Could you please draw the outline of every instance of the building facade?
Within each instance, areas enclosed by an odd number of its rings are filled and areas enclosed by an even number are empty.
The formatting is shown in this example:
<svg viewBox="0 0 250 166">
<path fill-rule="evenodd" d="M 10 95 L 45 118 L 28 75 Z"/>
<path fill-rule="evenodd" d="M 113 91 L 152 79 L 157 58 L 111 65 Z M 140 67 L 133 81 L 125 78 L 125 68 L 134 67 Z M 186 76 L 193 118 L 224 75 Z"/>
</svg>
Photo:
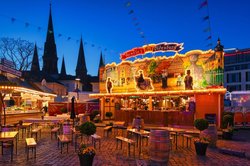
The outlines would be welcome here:
<svg viewBox="0 0 250 166">
<path fill-rule="evenodd" d="M 234 91 L 243 91 L 250 90 L 250 48 L 246 48 L 248 49 L 243 49 L 231 51 L 229 52 L 225 52 L 224 59 L 224 87 L 228 89 L 227 90 L 231 92 Z"/>
</svg>

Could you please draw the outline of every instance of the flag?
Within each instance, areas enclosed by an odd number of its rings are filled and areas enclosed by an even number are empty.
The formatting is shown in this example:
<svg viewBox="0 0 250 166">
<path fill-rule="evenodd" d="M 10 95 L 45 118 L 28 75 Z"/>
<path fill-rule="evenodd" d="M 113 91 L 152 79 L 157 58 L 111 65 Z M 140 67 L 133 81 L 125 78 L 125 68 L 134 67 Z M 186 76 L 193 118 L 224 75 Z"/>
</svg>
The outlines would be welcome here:
<svg viewBox="0 0 250 166">
<path fill-rule="evenodd" d="M 28 27 L 30 25 L 27 21 L 25 24 L 25 27 Z"/>
<path fill-rule="evenodd" d="M 16 20 L 16 18 L 12 17 L 11 19 L 11 23 L 14 23 Z"/>
<path fill-rule="evenodd" d="M 201 3 L 198 9 L 200 9 L 204 7 L 205 6 L 207 6 L 208 2 L 207 4 L 207 0 L 205 0 L 205 1 Z"/>
<path fill-rule="evenodd" d="M 67 40 L 70 40 L 71 38 L 72 37 L 68 37 Z"/>
<path fill-rule="evenodd" d="M 139 24 L 138 22 L 133 25 L 137 26 L 139 25 Z"/>
<path fill-rule="evenodd" d="M 58 37 L 61 37 L 62 35 L 63 34 L 58 34 Z"/>
<path fill-rule="evenodd" d="M 133 14 L 135 12 L 132 10 L 130 10 L 128 14 Z"/>
<path fill-rule="evenodd" d="M 209 32 L 211 30 L 209 26 L 208 28 L 204 29 L 203 32 Z"/>
<path fill-rule="evenodd" d="M 205 16 L 204 18 L 203 16 L 203 21 L 210 19 L 209 18 L 209 16 Z"/>
<path fill-rule="evenodd" d="M 208 40 L 212 38 L 211 36 L 208 36 L 206 40 Z"/>
</svg>

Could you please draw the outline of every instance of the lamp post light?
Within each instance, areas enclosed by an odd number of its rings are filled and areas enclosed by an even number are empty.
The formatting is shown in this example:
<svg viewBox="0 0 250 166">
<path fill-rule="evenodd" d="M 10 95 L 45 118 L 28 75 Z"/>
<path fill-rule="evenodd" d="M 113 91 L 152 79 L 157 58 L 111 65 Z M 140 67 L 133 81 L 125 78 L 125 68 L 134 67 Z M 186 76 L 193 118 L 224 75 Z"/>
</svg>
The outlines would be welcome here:
<svg viewBox="0 0 250 166">
<path fill-rule="evenodd" d="M 80 99 L 79 98 L 79 96 L 78 92 L 81 90 L 79 88 L 80 78 L 76 78 L 75 80 L 76 82 L 75 91 L 77 94 L 77 96 L 76 100 Z"/>
<path fill-rule="evenodd" d="M 77 78 L 75 79 L 76 83 L 75 89 L 76 91 L 79 90 L 79 86 L 80 78 Z"/>
</svg>

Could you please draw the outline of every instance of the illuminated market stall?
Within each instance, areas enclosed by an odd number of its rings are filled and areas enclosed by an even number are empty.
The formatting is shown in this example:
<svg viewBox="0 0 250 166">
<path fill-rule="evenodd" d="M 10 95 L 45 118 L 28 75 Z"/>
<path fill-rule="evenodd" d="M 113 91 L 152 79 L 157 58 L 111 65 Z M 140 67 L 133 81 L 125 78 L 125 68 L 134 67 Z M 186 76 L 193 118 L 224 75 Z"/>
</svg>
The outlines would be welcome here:
<svg viewBox="0 0 250 166">
<path fill-rule="evenodd" d="M 221 114 L 223 110 L 223 98 L 226 90 L 223 86 L 224 54 L 223 48 L 219 40 L 214 50 L 203 51 L 199 50 L 193 50 L 183 54 L 178 54 L 183 48 L 183 43 L 163 43 L 146 45 L 142 47 L 138 47 L 121 54 L 120 58 L 122 61 L 118 64 L 114 63 L 108 64 L 104 67 L 100 69 L 100 94 L 91 94 L 90 97 L 96 98 L 100 98 L 100 107 L 103 119 L 105 119 L 105 112 L 112 112 L 114 115 L 114 120 L 120 121 L 124 121 L 129 125 L 137 115 L 141 116 L 146 124 L 153 124 L 162 126 L 175 125 L 185 125 L 192 126 L 195 118 L 206 118 L 220 126 Z M 159 56 L 147 57 L 131 61 L 126 59 L 148 53 L 163 52 L 172 51 L 176 54 L 172 56 Z"/>
<path fill-rule="evenodd" d="M 13 68 L 10 62 L 4 59 L 1 59 L 0 68 L 0 125 L 12 124 L 24 119 L 24 118 L 35 117 L 41 117 L 42 113 L 41 110 L 45 105 L 48 106 L 48 102 L 54 101 L 56 95 L 47 88 L 37 84 L 30 82 L 26 81 L 21 78 L 21 72 L 14 69 Z"/>
</svg>

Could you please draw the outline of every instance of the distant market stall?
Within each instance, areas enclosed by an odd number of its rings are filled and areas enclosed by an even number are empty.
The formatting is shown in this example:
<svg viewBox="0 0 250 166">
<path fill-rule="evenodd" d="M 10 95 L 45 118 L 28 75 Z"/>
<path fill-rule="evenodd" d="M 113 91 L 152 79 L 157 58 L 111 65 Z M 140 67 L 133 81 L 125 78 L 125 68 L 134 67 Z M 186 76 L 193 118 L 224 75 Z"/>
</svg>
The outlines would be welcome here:
<svg viewBox="0 0 250 166">
<path fill-rule="evenodd" d="M 181 55 L 178 51 L 182 50 L 183 43 L 167 43 L 151 44 L 147 45 L 127 51 L 121 54 L 122 61 L 118 64 L 114 63 L 108 64 L 99 70 L 100 76 L 100 94 L 90 94 L 91 97 L 100 99 L 100 107 L 102 114 L 102 118 L 105 119 L 105 112 L 113 112 L 115 120 L 124 121 L 128 124 L 132 123 L 133 119 L 140 114 L 146 124 L 153 124 L 162 126 L 175 125 L 192 125 L 195 118 L 206 118 L 220 126 L 221 116 L 223 109 L 223 100 L 226 90 L 223 86 L 224 56 L 223 47 L 218 39 L 217 45 L 214 50 L 203 51 L 199 50 L 193 50 Z M 127 59 L 139 55 L 143 55 L 149 52 L 160 52 L 172 51 L 176 53 L 172 56 L 160 56 L 146 57 L 132 61 Z"/>
<path fill-rule="evenodd" d="M 15 123 L 24 118 L 29 117 L 40 117 L 42 113 L 41 110 L 44 106 L 49 104 L 47 103 L 55 100 L 56 95 L 47 88 L 41 85 L 32 83 L 22 79 L 22 72 L 18 71 L 13 68 L 13 64 L 5 59 L 1 59 L 0 68 L 0 122 L 1 126 L 6 124 Z"/>
</svg>

